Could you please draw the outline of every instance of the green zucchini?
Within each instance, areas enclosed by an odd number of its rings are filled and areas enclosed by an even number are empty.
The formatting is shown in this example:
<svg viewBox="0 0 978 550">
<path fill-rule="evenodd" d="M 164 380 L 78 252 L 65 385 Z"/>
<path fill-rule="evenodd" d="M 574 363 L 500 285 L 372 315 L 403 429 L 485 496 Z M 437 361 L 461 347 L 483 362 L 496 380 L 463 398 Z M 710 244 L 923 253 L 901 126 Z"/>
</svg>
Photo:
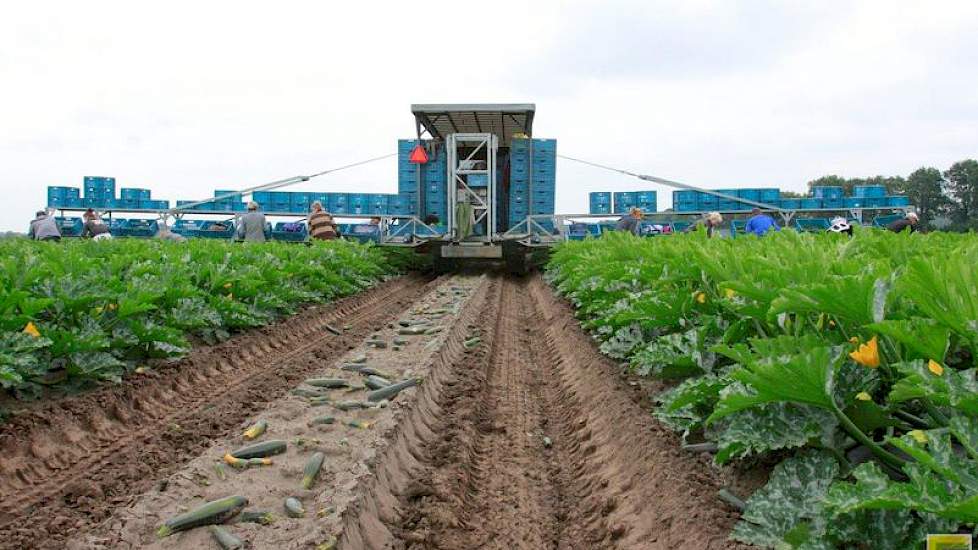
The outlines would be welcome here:
<svg viewBox="0 0 978 550">
<path fill-rule="evenodd" d="M 385 387 L 392 385 L 390 381 L 382 377 L 374 375 L 369 375 L 365 381 L 365 385 L 372 390 L 376 390 Z"/>
<path fill-rule="evenodd" d="M 271 512 L 263 511 L 253 511 L 245 510 L 240 513 L 236 519 L 239 522 L 255 523 L 263 525 L 268 525 L 274 522 L 275 517 Z"/>
<path fill-rule="evenodd" d="M 393 377 L 393 376 L 384 371 L 370 367 L 363 367 L 358 371 L 361 375 L 366 376 L 371 375 L 378 376 L 389 379 Z"/>
<path fill-rule="evenodd" d="M 367 360 L 367 356 L 362 353 L 350 359 L 351 364 L 352 363 L 365 363 Z"/>
<path fill-rule="evenodd" d="M 361 364 L 357 364 L 350 363 L 341 365 L 340 369 L 345 371 L 356 372 L 361 372 L 366 367 Z"/>
<path fill-rule="evenodd" d="M 321 452 L 315 452 L 307 462 L 304 469 L 304 475 L 302 481 L 302 487 L 305 489 L 310 489 L 319 473 L 320 470 L 325 459 L 325 454 Z"/>
<path fill-rule="evenodd" d="M 296 388 L 291 391 L 292 394 L 301 397 L 323 397 L 327 395 L 325 389 L 319 388 L 315 389 L 301 388 Z"/>
<path fill-rule="evenodd" d="M 403 390 L 417 385 L 421 383 L 421 379 L 417 378 L 411 378 L 389 386 L 376 390 L 372 391 L 367 394 L 367 400 L 370 402 L 376 402 L 385 399 L 391 399 Z"/>
<path fill-rule="evenodd" d="M 368 429 L 372 427 L 373 423 L 368 421 L 353 419 L 355 420 L 350 420 L 346 422 L 346 426 L 358 429 Z"/>
<path fill-rule="evenodd" d="M 214 466 L 214 470 L 219 480 L 223 481 L 227 479 L 227 474 L 223 464 L 217 462 Z"/>
<path fill-rule="evenodd" d="M 383 349 L 388 347 L 388 343 L 386 341 L 377 339 L 372 339 L 374 340 L 369 340 L 365 343 L 368 345 L 379 349 Z"/>
<path fill-rule="evenodd" d="M 229 465 L 237 469 L 246 469 L 255 466 L 271 465 L 272 463 L 271 459 L 267 458 L 254 458 L 242 459 L 234 457 L 230 454 L 226 454 L 224 457 L 224 461 Z"/>
<path fill-rule="evenodd" d="M 321 416 L 313 419 L 307 424 L 311 425 L 316 425 L 331 424 L 335 423 L 335 417 L 331 416 Z"/>
<path fill-rule="evenodd" d="M 474 347 L 480 343 L 482 338 L 478 337 L 474 337 L 467 340 L 463 344 L 465 348 L 470 348 Z"/>
<path fill-rule="evenodd" d="M 240 512 L 248 503 L 248 498 L 241 496 L 230 496 L 207 503 L 195 509 L 167 520 L 157 531 L 157 536 L 162 538 L 176 532 L 199 526 L 224 523 Z"/>
<path fill-rule="evenodd" d="M 283 453 L 287 450 L 287 442 L 282 440 L 270 440 L 265 442 L 243 447 L 229 454 L 233 457 L 241 459 L 256 458 L 262 458 Z"/>
<path fill-rule="evenodd" d="M 246 430 L 243 434 L 243 438 L 246 440 L 253 440 L 259 437 L 266 431 L 267 427 L 267 420 L 260 420 L 254 424 Z"/>
<path fill-rule="evenodd" d="M 335 335 L 341 335 L 341 332 L 333 327 L 327 324 L 324 325 L 324 326 L 326 330 L 334 334 Z"/>
<path fill-rule="evenodd" d="M 427 328 L 429 329 L 425 330 L 423 334 L 428 335 L 435 334 L 442 331 L 443 327 L 439 326 L 434 326 L 436 327 Z"/>
<path fill-rule="evenodd" d="M 348 387 L 349 381 L 337 378 L 316 378 L 312 379 L 305 380 L 306 384 L 311 386 L 327 388 L 341 388 Z"/>
<path fill-rule="evenodd" d="M 424 325 L 415 325 L 413 326 L 400 328 L 397 333 L 400 335 L 420 335 L 424 334 L 431 327 Z"/>
<path fill-rule="evenodd" d="M 208 529 L 213 537 L 218 543 L 223 550 L 240 550 L 244 548 L 243 542 L 232 534 L 222 527 L 214 525 L 210 525 Z"/>
<path fill-rule="evenodd" d="M 305 511 L 300 501 L 293 497 L 289 497 L 284 501 L 284 506 L 287 516 L 294 518 L 301 518 L 305 516 Z"/>
<path fill-rule="evenodd" d="M 333 407 L 339 410 L 343 411 L 347 411 L 365 408 L 363 403 L 358 401 L 344 401 L 342 402 L 333 404 Z"/>
</svg>

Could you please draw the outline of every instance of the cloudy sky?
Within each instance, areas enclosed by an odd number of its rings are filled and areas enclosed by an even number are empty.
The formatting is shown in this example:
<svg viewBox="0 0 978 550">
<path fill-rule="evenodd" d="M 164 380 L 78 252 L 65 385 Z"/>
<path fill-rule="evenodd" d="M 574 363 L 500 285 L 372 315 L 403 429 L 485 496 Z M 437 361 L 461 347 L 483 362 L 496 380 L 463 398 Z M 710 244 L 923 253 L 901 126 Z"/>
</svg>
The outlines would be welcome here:
<svg viewBox="0 0 978 550">
<path fill-rule="evenodd" d="M 313 172 L 394 151 L 397 138 L 414 134 L 410 103 L 535 102 L 535 136 L 557 138 L 560 153 L 708 187 L 774 186 L 801 191 L 808 180 L 829 173 L 851 176 L 906 174 L 923 164 L 943 168 L 978 151 L 978 1 L 920 2 L 611 1 L 597 2 L 242 2 L 191 2 L 24 2 L 8 5 L 0 21 L 0 183 L 8 206 L 0 230 L 21 230 L 45 200 L 47 185 L 80 185 L 84 175 L 116 176 L 119 187 L 149 187 L 157 198 L 190 199 L 208 197 L 215 188 L 243 188 L 283 177 Z M 585 212 L 588 191 L 648 189 L 647 183 L 558 160 L 558 212 Z M 293 190 L 395 192 L 396 162 L 389 160 L 298 186 Z M 670 205 L 671 189 L 658 187 L 660 209 Z"/>
</svg>

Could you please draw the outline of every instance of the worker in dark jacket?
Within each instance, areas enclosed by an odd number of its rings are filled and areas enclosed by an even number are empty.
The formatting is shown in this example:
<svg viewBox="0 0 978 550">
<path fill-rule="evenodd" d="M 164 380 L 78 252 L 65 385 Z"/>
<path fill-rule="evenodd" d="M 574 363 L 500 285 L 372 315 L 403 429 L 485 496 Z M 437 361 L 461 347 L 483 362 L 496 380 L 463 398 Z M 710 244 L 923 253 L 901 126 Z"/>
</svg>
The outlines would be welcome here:
<svg viewBox="0 0 978 550">
<path fill-rule="evenodd" d="M 760 208 L 753 208 L 751 212 L 752 216 L 747 222 L 745 226 L 745 232 L 754 234 L 760 237 L 770 231 L 780 231 L 780 228 L 772 217 L 761 212 Z"/>
<path fill-rule="evenodd" d="M 88 209 L 83 216 L 84 220 L 83 230 L 81 236 L 83 238 L 90 237 L 96 240 L 105 240 L 113 238 L 108 227 L 92 209 Z"/>
<path fill-rule="evenodd" d="M 258 211 L 258 204 L 252 200 L 247 206 L 248 212 L 241 217 L 238 223 L 237 232 L 237 237 L 247 242 L 266 242 L 266 222 L 264 214 Z"/>
<path fill-rule="evenodd" d="M 887 226 L 887 230 L 897 233 L 903 232 L 906 228 L 912 233 L 916 231 L 916 226 L 919 220 L 918 215 L 913 212 L 907 213 L 905 218 L 893 222 Z"/>
<path fill-rule="evenodd" d="M 30 222 L 28 237 L 34 240 L 45 241 L 59 241 L 62 237 L 56 221 L 53 216 L 47 214 L 44 210 L 36 211 L 36 218 Z"/>
<path fill-rule="evenodd" d="M 620 218 L 616 225 L 616 230 L 630 232 L 635 235 L 640 235 L 641 223 L 643 216 L 642 209 L 635 207 L 630 209 L 629 214 Z"/>
</svg>

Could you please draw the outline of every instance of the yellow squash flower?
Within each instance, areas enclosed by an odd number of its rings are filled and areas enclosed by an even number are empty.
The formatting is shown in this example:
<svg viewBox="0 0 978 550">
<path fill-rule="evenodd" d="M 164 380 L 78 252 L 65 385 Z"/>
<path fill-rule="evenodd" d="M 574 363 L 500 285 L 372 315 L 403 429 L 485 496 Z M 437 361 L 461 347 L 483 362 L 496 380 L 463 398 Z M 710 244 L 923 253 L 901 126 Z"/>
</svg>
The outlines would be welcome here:
<svg viewBox="0 0 978 550">
<path fill-rule="evenodd" d="M 940 364 L 935 361 L 931 359 L 928 363 L 928 368 L 934 375 L 939 376 L 943 375 L 944 368 Z"/>
<path fill-rule="evenodd" d="M 226 289 L 231 288 L 232 284 L 232 283 L 229 282 L 222 286 Z"/>
<path fill-rule="evenodd" d="M 695 297 L 696 302 L 703 304 L 706 302 L 706 294 L 703 292 L 697 292 L 694 297 Z"/>
<path fill-rule="evenodd" d="M 864 401 L 872 401 L 871 395 L 866 392 L 860 392 L 855 396 L 857 400 Z"/>
<path fill-rule="evenodd" d="M 23 328 L 23 333 L 27 334 L 36 338 L 39 338 L 41 335 L 39 331 L 33 322 L 28 322 L 24 329 Z"/>
<path fill-rule="evenodd" d="M 731 299 L 732 299 L 736 296 L 736 292 L 732 289 L 731 288 L 727 288 L 726 290 L 725 288 L 725 294 L 726 298 Z"/>
<path fill-rule="evenodd" d="M 865 344 L 861 344 L 856 351 L 851 352 L 849 355 L 855 362 L 869 368 L 878 368 L 880 363 L 877 338 L 875 335 L 870 341 Z"/>
<path fill-rule="evenodd" d="M 926 444 L 928 440 L 926 433 L 919 429 L 917 430 L 911 430 L 908 434 L 916 441 L 921 444 Z"/>
<path fill-rule="evenodd" d="M 227 296 L 228 299 L 233 300 L 233 293 L 229 293 Z"/>
<path fill-rule="evenodd" d="M 849 342 L 854 345 L 859 343 L 858 337 L 854 336 L 850 338 L 849 337 Z"/>
</svg>

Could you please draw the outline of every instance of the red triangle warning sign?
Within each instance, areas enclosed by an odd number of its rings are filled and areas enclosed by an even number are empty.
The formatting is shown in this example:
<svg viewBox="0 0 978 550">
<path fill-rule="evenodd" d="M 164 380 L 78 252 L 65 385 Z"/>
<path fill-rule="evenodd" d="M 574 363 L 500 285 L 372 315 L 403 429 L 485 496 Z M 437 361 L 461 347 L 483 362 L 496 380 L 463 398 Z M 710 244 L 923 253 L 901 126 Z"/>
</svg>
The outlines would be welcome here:
<svg viewBox="0 0 978 550">
<path fill-rule="evenodd" d="M 428 156 L 424 147 L 419 143 L 411 152 L 409 158 L 409 162 L 413 163 L 424 164 L 428 162 Z"/>
</svg>

